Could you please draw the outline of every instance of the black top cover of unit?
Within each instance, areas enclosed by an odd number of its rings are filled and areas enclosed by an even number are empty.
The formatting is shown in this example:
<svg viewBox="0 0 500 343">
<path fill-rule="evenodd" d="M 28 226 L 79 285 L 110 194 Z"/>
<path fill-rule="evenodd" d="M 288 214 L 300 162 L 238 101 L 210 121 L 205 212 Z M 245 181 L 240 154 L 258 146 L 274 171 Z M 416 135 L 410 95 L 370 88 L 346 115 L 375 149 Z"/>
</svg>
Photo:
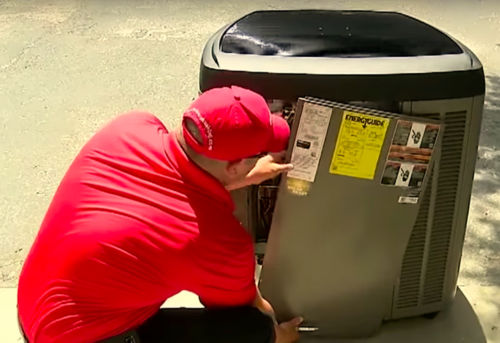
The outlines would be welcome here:
<svg viewBox="0 0 500 343">
<path fill-rule="evenodd" d="M 362 57 L 395 57 L 458 54 L 464 52 L 453 40 L 438 30 L 418 20 L 402 14 L 393 12 L 309 10 L 293 11 L 259 11 L 251 13 L 230 26 L 223 35 L 220 49 L 226 53 L 287 56 Z"/>
</svg>

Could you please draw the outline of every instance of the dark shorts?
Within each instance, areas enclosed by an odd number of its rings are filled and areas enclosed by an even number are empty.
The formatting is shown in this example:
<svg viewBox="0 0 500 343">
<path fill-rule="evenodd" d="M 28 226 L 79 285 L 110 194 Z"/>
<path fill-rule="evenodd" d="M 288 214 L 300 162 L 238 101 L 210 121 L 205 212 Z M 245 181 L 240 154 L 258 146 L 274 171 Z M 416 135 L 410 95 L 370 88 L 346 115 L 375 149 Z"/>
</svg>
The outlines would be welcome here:
<svg viewBox="0 0 500 343">
<path fill-rule="evenodd" d="M 197 343 L 232 343 L 236 342 L 241 343 L 251 342 L 256 343 L 273 343 L 275 339 L 274 334 L 274 325 L 272 319 L 254 307 L 237 307 L 220 309 L 188 308 L 162 309 L 135 330 L 130 331 L 118 336 L 102 341 L 101 343 Z"/>
<path fill-rule="evenodd" d="M 197 308 L 176 308 L 162 309 L 135 330 L 131 330 L 117 336 L 101 341 L 101 343 L 210 343 L 232 343 L 236 342 L 241 343 L 251 342 L 256 343 L 274 343 L 275 339 L 274 332 L 274 325 L 272 319 L 254 307 L 236 307 L 232 308 L 211 309 Z M 20 331 L 24 334 L 20 324 Z"/>
</svg>

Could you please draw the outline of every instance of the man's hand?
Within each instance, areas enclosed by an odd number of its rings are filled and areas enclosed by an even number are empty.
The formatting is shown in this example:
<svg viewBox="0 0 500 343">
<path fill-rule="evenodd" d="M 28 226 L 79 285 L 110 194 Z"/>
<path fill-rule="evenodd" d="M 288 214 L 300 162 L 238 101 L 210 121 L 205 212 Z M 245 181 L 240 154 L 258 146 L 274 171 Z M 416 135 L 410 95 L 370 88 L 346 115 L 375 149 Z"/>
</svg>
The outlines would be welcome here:
<svg viewBox="0 0 500 343">
<path fill-rule="evenodd" d="M 275 328 L 276 338 L 275 343 L 290 343 L 297 342 L 299 338 L 299 334 L 298 329 L 299 325 L 302 323 L 303 319 L 301 317 L 297 317 L 287 322 L 283 322 L 280 324 L 275 324 Z"/>
<path fill-rule="evenodd" d="M 283 164 L 286 152 L 285 151 L 278 153 L 270 153 L 260 158 L 255 162 L 255 166 L 248 172 L 244 178 L 239 181 L 226 185 L 226 189 L 230 191 L 251 185 L 259 184 L 266 180 L 271 179 L 282 173 L 287 172 L 293 169 L 293 165 L 289 163 L 284 163 Z"/>
<path fill-rule="evenodd" d="M 301 317 L 297 317 L 287 322 L 283 322 L 280 324 L 277 323 L 272 305 L 265 299 L 261 295 L 259 290 L 257 289 L 256 297 L 253 302 L 253 306 L 259 309 L 264 313 L 268 315 L 273 319 L 276 339 L 274 343 L 291 343 L 295 342 L 299 339 L 298 326 L 302 323 L 303 319 Z"/>
<path fill-rule="evenodd" d="M 284 163 L 283 164 L 286 152 L 285 151 L 278 153 L 272 153 L 260 158 L 256 163 L 255 167 L 249 172 L 247 177 L 252 180 L 252 184 L 259 184 L 266 180 L 271 179 L 275 177 L 284 172 L 287 172 L 293 169 L 293 165 L 289 163 L 287 164 Z"/>
</svg>

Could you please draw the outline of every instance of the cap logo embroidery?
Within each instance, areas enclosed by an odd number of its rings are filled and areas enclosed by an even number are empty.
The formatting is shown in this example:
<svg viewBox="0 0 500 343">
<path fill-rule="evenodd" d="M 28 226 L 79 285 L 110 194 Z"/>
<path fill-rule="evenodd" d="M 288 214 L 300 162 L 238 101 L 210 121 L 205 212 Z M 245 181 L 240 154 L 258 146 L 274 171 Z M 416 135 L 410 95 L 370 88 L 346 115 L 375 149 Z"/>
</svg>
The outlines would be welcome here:
<svg viewBox="0 0 500 343">
<path fill-rule="evenodd" d="M 195 113 L 199 120 L 203 125 L 205 129 L 207 135 L 208 145 L 208 150 L 211 151 L 213 150 L 213 136 L 211 127 L 204 117 L 200 114 L 199 110 L 195 108 L 193 108 L 188 111 L 192 111 Z"/>
</svg>

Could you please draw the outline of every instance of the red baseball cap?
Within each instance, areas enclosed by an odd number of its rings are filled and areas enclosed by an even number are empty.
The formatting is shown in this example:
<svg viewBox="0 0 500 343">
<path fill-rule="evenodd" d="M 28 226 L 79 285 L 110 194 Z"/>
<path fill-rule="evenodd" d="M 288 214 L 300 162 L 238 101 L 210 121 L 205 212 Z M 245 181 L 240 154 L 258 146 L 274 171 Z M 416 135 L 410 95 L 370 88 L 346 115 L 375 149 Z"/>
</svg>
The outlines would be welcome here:
<svg viewBox="0 0 500 343">
<path fill-rule="evenodd" d="M 188 145 L 197 152 L 212 159 L 231 161 L 249 157 L 268 152 L 278 152 L 286 149 L 290 133 L 290 129 L 285 119 L 278 115 L 271 114 L 266 102 L 262 96 L 250 90 L 235 86 L 210 89 L 199 96 L 184 113 L 182 122 L 183 130 L 183 135 Z M 186 123 L 190 119 L 197 127 L 200 133 L 202 142 L 200 142 L 188 131 Z"/>
</svg>

